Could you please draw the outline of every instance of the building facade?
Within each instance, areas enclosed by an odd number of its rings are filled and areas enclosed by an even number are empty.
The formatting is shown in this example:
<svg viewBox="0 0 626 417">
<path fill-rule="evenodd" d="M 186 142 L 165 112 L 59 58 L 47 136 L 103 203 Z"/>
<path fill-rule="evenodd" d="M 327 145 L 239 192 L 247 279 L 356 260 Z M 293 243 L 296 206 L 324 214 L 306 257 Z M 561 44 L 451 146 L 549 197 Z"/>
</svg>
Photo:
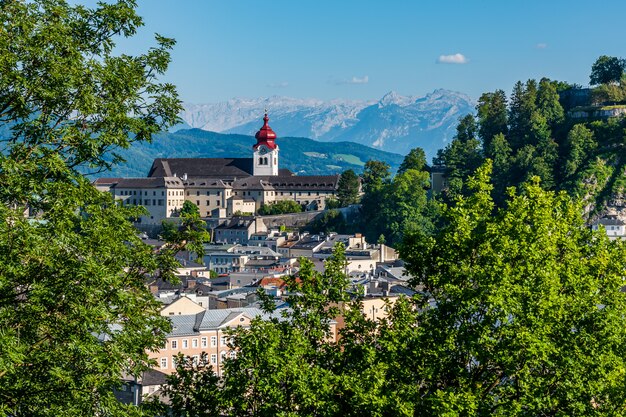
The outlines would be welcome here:
<svg viewBox="0 0 626 417">
<path fill-rule="evenodd" d="M 263 125 L 255 136 L 256 142 L 252 147 L 252 158 L 158 158 L 154 160 L 147 178 L 100 178 L 93 183 L 99 190 L 111 192 L 121 204 L 141 205 L 147 208 L 150 214 L 141 218 L 139 222 L 149 224 L 160 224 L 162 220 L 178 216 L 184 201 L 190 201 L 198 206 L 201 217 L 229 217 L 239 214 L 253 215 L 261 206 L 284 200 L 293 200 L 307 210 L 323 210 L 328 199 L 335 198 L 340 175 L 312 176 L 298 176 L 286 169 L 281 169 L 279 163 L 279 147 L 275 142 L 277 135 L 268 124 L 269 119 L 266 113 L 263 119 Z"/>
</svg>

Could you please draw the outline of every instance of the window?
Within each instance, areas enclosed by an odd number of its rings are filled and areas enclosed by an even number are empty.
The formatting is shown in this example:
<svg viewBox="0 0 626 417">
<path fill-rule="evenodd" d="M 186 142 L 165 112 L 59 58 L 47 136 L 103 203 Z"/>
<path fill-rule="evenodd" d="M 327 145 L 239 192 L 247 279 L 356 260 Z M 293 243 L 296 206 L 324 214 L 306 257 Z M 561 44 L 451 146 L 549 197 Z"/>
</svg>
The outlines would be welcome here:
<svg viewBox="0 0 626 417">
<path fill-rule="evenodd" d="M 218 206 L 220 206 L 220 202 L 218 199 L 216 202 L 217 207 Z"/>
<path fill-rule="evenodd" d="M 211 354 L 211 359 L 210 357 L 211 364 L 217 364 L 217 354 Z"/>
<path fill-rule="evenodd" d="M 188 339 L 183 339 L 182 342 L 182 347 L 183 349 L 187 349 L 188 347 Z"/>
<path fill-rule="evenodd" d="M 171 343 L 171 348 L 173 349 L 177 349 L 177 342 L 176 340 L 172 340 Z"/>
<path fill-rule="evenodd" d="M 196 200 L 196 206 L 200 206 L 200 201 L 198 200 Z"/>
<path fill-rule="evenodd" d="M 227 342 L 227 337 L 225 336 L 221 336 L 220 341 L 220 346 L 225 346 Z"/>
<path fill-rule="evenodd" d="M 202 337 L 201 340 L 201 346 L 202 348 L 206 348 L 207 346 L 207 337 Z"/>
<path fill-rule="evenodd" d="M 222 363 L 225 360 L 226 356 L 226 351 L 221 351 L 220 354 L 220 359 Z"/>
<path fill-rule="evenodd" d="M 194 365 L 197 365 L 199 362 L 199 355 L 193 355 L 192 357 L 192 361 Z"/>
<path fill-rule="evenodd" d="M 176 364 L 177 364 L 176 360 L 176 356 L 172 356 L 172 368 L 176 368 Z"/>
<path fill-rule="evenodd" d="M 217 191 L 216 194 L 218 196 L 220 196 L 220 191 Z"/>
<path fill-rule="evenodd" d="M 217 336 L 211 336 L 211 347 L 216 347 L 217 345 Z"/>
<path fill-rule="evenodd" d="M 200 196 L 200 191 L 196 191 L 196 196 Z"/>
<path fill-rule="evenodd" d="M 167 357 L 162 357 L 160 360 L 160 365 L 161 369 L 167 369 Z"/>
<path fill-rule="evenodd" d="M 193 339 L 192 340 L 192 348 L 197 348 L 198 346 L 198 340 L 199 339 L 195 338 Z"/>
</svg>

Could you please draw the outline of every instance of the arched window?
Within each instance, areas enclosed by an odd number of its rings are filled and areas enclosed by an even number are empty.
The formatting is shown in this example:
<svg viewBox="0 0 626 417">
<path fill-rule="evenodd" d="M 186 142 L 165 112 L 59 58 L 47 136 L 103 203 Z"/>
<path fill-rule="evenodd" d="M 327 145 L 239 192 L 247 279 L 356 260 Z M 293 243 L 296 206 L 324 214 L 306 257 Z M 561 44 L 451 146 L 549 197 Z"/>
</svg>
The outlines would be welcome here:
<svg viewBox="0 0 626 417">
<path fill-rule="evenodd" d="M 259 159 L 259 165 L 263 165 L 263 159 L 261 156 Z"/>
</svg>

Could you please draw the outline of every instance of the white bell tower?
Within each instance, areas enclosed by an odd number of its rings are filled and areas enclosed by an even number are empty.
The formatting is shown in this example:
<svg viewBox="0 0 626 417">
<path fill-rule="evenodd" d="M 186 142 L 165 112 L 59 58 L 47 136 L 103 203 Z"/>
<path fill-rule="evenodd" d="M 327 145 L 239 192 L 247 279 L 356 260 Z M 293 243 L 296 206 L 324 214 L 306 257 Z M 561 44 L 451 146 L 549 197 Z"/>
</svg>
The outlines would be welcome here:
<svg viewBox="0 0 626 417">
<path fill-rule="evenodd" d="M 253 147 L 253 176 L 278 176 L 278 158 L 279 148 L 275 141 L 276 137 L 275 133 L 268 124 L 269 119 L 266 111 L 264 118 L 264 124 L 255 136 L 257 142 Z"/>
</svg>

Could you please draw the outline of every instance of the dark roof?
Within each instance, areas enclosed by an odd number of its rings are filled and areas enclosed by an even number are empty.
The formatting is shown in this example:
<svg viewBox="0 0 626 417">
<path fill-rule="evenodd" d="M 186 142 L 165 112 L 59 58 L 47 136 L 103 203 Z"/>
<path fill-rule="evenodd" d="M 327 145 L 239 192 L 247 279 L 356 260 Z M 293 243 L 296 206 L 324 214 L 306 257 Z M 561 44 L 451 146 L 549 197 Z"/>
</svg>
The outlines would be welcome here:
<svg viewBox="0 0 626 417">
<path fill-rule="evenodd" d="M 142 385 L 146 386 L 157 385 L 164 385 L 167 381 L 166 379 L 167 375 L 155 369 L 151 369 L 144 372 L 142 376 Z"/>
<path fill-rule="evenodd" d="M 626 225 L 626 223 L 618 218 L 616 217 L 605 217 L 598 220 L 597 224 L 600 224 L 606 226 L 610 225 L 613 226 L 621 226 Z"/>
<path fill-rule="evenodd" d="M 233 182 L 233 188 L 238 189 L 268 190 L 272 190 L 274 189 L 266 178 L 267 177 L 254 176 L 239 179 Z"/>
<path fill-rule="evenodd" d="M 247 230 L 250 226 L 250 225 L 254 223 L 254 218 L 248 217 L 233 217 L 231 220 L 215 228 L 216 231 L 227 229 L 242 229 Z"/>
<path fill-rule="evenodd" d="M 218 179 L 210 178 L 195 178 L 193 179 L 183 180 L 184 185 L 189 188 L 215 188 L 219 189 L 226 188 L 233 188 L 229 185 L 225 184 L 222 180 Z"/>
<path fill-rule="evenodd" d="M 269 183 L 274 189 L 279 191 L 284 190 L 298 190 L 319 191 L 323 190 L 328 191 L 336 190 L 340 175 L 299 176 L 285 176 L 279 175 L 277 176 L 271 176 L 255 177 L 263 180 L 264 183 Z"/>
<path fill-rule="evenodd" d="M 185 173 L 189 179 L 204 178 L 220 178 L 220 179 L 245 177 L 252 175 L 253 169 L 253 162 L 252 158 L 159 158 L 154 160 L 151 168 L 148 174 L 149 177 L 178 176 L 183 176 Z"/>
<path fill-rule="evenodd" d="M 179 178 L 173 177 L 157 177 L 153 178 L 124 178 L 120 179 L 117 183 L 112 186 L 112 188 L 155 188 L 178 187 L 183 187 L 183 182 Z"/>
<path fill-rule="evenodd" d="M 98 185 L 109 185 L 114 184 L 118 182 L 124 178 L 120 178 L 114 177 L 116 178 L 107 177 L 103 177 L 101 178 L 97 178 L 93 183 L 93 184 Z"/>
</svg>

